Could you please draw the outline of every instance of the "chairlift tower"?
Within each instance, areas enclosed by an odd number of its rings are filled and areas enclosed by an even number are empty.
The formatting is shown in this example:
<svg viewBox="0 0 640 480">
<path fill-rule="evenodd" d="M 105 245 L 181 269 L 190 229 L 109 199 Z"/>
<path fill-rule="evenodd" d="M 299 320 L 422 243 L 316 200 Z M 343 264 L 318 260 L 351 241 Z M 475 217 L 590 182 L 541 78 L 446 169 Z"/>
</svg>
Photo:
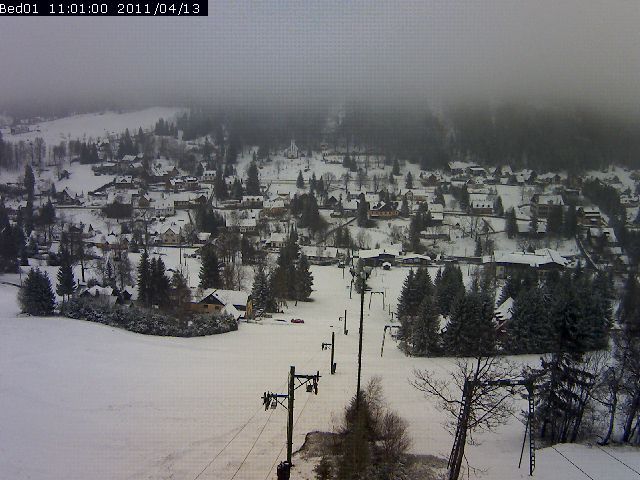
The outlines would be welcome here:
<svg viewBox="0 0 640 480">
<path fill-rule="evenodd" d="M 291 461 L 292 455 L 292 445 L 295 390 L 305 385 L 307 393 L 313 393 L 318 394 L 318 384 L 320 377 L 319 371 L 315 374 L 311 375 L 295 374 L 295 366 L 290 366 L 288 381 L 288 394 L 280 394 L 269 392 L 264 392 L 262 399 L 265 410 L 272 409 L 276 409 L 279 404 L 288 410 L 287 437 L 287 458 L 286 462 L 291 466 L 293 465 Z M 283 404 L 285 399 L 287 400 L 287 405 Z"/>
</svg>

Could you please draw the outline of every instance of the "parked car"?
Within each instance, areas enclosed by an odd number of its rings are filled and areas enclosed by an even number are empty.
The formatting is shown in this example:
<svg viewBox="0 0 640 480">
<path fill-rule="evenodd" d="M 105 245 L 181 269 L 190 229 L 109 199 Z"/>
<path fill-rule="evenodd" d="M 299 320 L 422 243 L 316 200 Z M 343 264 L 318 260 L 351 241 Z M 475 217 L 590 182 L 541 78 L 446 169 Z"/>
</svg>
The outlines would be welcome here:
<svg viewBox="0 0 640 480">
<path fill-rule="evenodd" d="M 382 264 L 382 268 L 385 270 L 390 270 L 391 268 L 391 263 L 387 262 L 385 262 Z"/>
<path fill-rule="evenodd" d="M 298 324 L 303 324 L 305 323 L 303 319 L 297 318 L 293 318 L 295 319 L 291 319 L 291 323 Z"/>
</svg>

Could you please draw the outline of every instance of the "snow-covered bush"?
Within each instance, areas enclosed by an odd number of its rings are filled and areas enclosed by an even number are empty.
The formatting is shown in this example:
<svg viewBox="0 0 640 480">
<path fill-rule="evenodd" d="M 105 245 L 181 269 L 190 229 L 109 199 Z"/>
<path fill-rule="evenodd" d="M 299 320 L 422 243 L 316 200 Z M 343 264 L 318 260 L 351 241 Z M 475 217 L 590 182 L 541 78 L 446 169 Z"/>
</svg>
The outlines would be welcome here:
<svg viewBox="0 0 640 480">
<path fill-rule="evenodd" d="M 61 306 L 61 314 L 70 318 L 90 321 L 124 329 L 134 332 L 148 335 L 186 337 L 203 336 L 224 333 L 238 329 L 237 321 L 232 317 L 226 314 L 212 315 L 195 315 L 179 318 L 145 309 L 133 307 L 100 305 L 88 302 L 82 299 L 74 299 Z"/>
</svg>

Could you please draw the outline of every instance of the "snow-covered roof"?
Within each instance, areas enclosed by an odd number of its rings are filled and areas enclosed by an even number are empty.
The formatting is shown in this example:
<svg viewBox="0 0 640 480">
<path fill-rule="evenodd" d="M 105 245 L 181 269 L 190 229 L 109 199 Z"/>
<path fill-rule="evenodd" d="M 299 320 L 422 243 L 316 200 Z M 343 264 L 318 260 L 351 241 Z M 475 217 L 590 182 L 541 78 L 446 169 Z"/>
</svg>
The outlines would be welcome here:
<svg viewBox="0 0 640 480">
<path fill-rule="evenodd" d="M 538 196 L 537 197 L 537 203 L 539 204 L 560 206 L 564 205 L 564 201 L 561 195 L 553 194 L 543 194 Z"/>
<path fill-rule="evenodd" d="M 495 309 L 494 314 L 497 319 L 502 321 L 511 319 L 513 311 L 512 310 L 514 303 L 513 297 L 509 297 Z"/>
<path fill-rule="evenodd" d="M 364 259 L 375 258 L 381 255 L 388 255 L 399 256 L 402 249 L 401 244 L 393 244 L 383 248 L 359 250 L 358 255 L 359 258 Z"/>
<path fill-rule="evenodd" d="M 545 265 L 554 264 L 562 266 L 568 265 L 568 261 L 555 250 L 547 248 L 539 249 L 532 253 L 528 252 L 516 252 L 496 251 L 493 256 L 489 256 L 483 257 L 483 262 L 488 263 L 493 261 L 496 263 L 517 264 L 526 265 L 537 268 Z"/>
</svg>

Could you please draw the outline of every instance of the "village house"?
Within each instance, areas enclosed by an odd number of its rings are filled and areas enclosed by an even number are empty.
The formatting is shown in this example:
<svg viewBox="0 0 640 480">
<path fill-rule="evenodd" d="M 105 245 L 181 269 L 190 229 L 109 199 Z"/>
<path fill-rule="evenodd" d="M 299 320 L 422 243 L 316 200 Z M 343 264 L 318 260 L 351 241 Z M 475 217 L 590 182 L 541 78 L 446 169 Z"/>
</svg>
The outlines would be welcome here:
<svg viewBox="0 0 640 480">
<path fill-rule="evenodd" d="M 536 250 L 532 253 L 526 252 L 516 252 L 496 251 L 493 255 L 482 257 L 483 264 L 494 264 L 496 269 L 496 276 L 501 279 L 504 279 L 516 272 L 528 269 L 534 269 L 543 274 L 550 271 L 563 269 L 568 265 L 568 261 L 555 250 L 547 248 Z"/>
<path fill-rule="evenodd" d="M 359 250 L 356 255 L 363 262 L 365 266 L 375 267 L 380 266 L 384 263 L 388 262 L 393 265 L 397 257 L 399 257 L 402 251 L 402 244 L 392 244 L 387 247 L 376 249 L 371 249 Z"/>
<path fill-rule="evenodd" d="M 143 195 L 134 195 L 132 198 L 134 207 L 136 208 L 145 209 L 149 208 L 151 205 L 151 200 L 148 195 L 141 194 Z"/>
<path fill-rule="evenodd" d="M 197 208 L 199 206 L 207 204 L 207 198 L 204 194 L 200 194 L 183 192 L 184 193 L 175 194 L 170 197 L 174 203 L 174 207 L 176 210 L 181 209 L 185 210 Z"/>
<path fill-rule="evenodd" d="M 61 192 L 57 192 L 53 197 L 54 201 L 57 205 L 80 205 L 81 203 L 77 196 L 78 195 L 71 195 L 66 187 Z"/>
<path fill-rule="evenodd" d="M 374 204 L 370 204 L 369 211 L 369 218 L 394 218 L 399 215 L 398 206 L 398 202 L 388 202 L 388 203 L 380 201 Z"/>
<path fill-rule="evenodd" d="M 175 215 L 175 207 L 173 201 L 166 199 L 161 199 L 163 200 L 156 201 L 153 208 L 155 217 L 164 217 L 171 216 Z"/>
<path fill-rule="evenodd" d="M 127 189 L 135 189 L 137 188 L 134 181 L 133 177 L 130 175 L 122 175 L 124 176 L 119 176 L 115 178 L 114 183 L 116 189 L 126 190 Z"/>
<path fill-rule="evenodd" d="M 167 229 L 160 233 L 159 239 L 157 239 L 161 244 L 166 245 L 179 245 L 182 241 L 181 231 L 177 229 L 171 228 L 173 227 L 168 227 Z"/>
<path fill-rule="evenodd" d="M 443 224 L 444 220 L 444 205 L 437 203 L 429 203 L 428 206 L 428 210 L 427 210 L 430 215 L 431 219 L 431 224 L 434 226 L 438 226 Z"/>
<path fill-rule="evenodd" d="M 261 215 L 272 217 L 282 216 L 282 215 L 286 214 L 288 210 L 283 199 L 276 199 L 274 200 L 265 200 L 263 203 L 263 210 L 261 211 Z"/>
<path fill-rule="evenodd" d="M 247 218 L 245 219 L 240 219 L 233 223 L 227 226 L 227 230 L 243 234 L 250 235 L 257 235 L 258 231 L 258 226 L 256 218 Z"/>
<path fill-rule="evenodd" d="M 264 197 L 260 195 L 244 195 L 241 201 L 241 206 L 244 208 L 257 209 L 263 207 Z"/>
<path fill-rule="evenodd" d="M 249 296 L 246 292 L 240 291 L 217 289 L 210 288 L 203 291 L 198 295 L 195 295 L 190 305 L 190 310 L 196 313 L 204 314 L 208 314 L 225 312 L 233 315 L 236 312 L 240 312 L 240 318 L 245 317 L 249 301 Z"/>
<path fill-rule="evenodd" d="M 482 196 L 482 197 L 470 200 L 469 205 L 469 212 L 473 215 L 493 215 L 493 210 L 494 202 L 490 198 Z"/>
<path fill-rule="evenodd" d="M 317 265 L 330 265 L 336 263 L 338 259 L 343 257 L 343 255 L 340 251 L 340 249 L 335 247 L 315 246 L 310 245 L 308 246 L 301 246 L 300 249 L 301 253 L 305 255 L 309 261 L 310 264 Z"/>
<path fill-rule="evenodd" d="M 202 183 L 206 183 L 213 184 L 215 180 L 216 176 L 216 171 L 214 170 L 205 170 L 202 175 L 201 180 Z"/>
<path fill-rule="evenodd" d="M 555 209 L 561 209 L 564 205 L 564 201 L 561 195 L 557 194 L 548 194 L 544 195 L 540 194 L 534 194 L 532 198 L 532 206 L 531 204 L 532 213 L 539 218 L 548 218 L 549 214 Z"/>
<path fill-rule="evenodd" d="M 281 233 L 272 233 L 269 238 L 264 241 L 264 247 L 268 250 L 274 252 L 278 252 L 281 248 L 285 246 L 288 238 L 285 234 Z"/>
<path fill-rule="evenodd" d="M 585 227 L 598 227 L 606 225 L 606 223 L 598 207 L 580 207 L 577 209 L 576 216 L 578 225 Z"/>
<path fill-rule="evenodd" d="M 431 262 L 431 258 L 429 256 L 420 254 L 412 253 L 408 253 L 407 255 L 401 256 L 396 259 L 399 264 L 406 266 L 426 266 Z"/>
</svg>

